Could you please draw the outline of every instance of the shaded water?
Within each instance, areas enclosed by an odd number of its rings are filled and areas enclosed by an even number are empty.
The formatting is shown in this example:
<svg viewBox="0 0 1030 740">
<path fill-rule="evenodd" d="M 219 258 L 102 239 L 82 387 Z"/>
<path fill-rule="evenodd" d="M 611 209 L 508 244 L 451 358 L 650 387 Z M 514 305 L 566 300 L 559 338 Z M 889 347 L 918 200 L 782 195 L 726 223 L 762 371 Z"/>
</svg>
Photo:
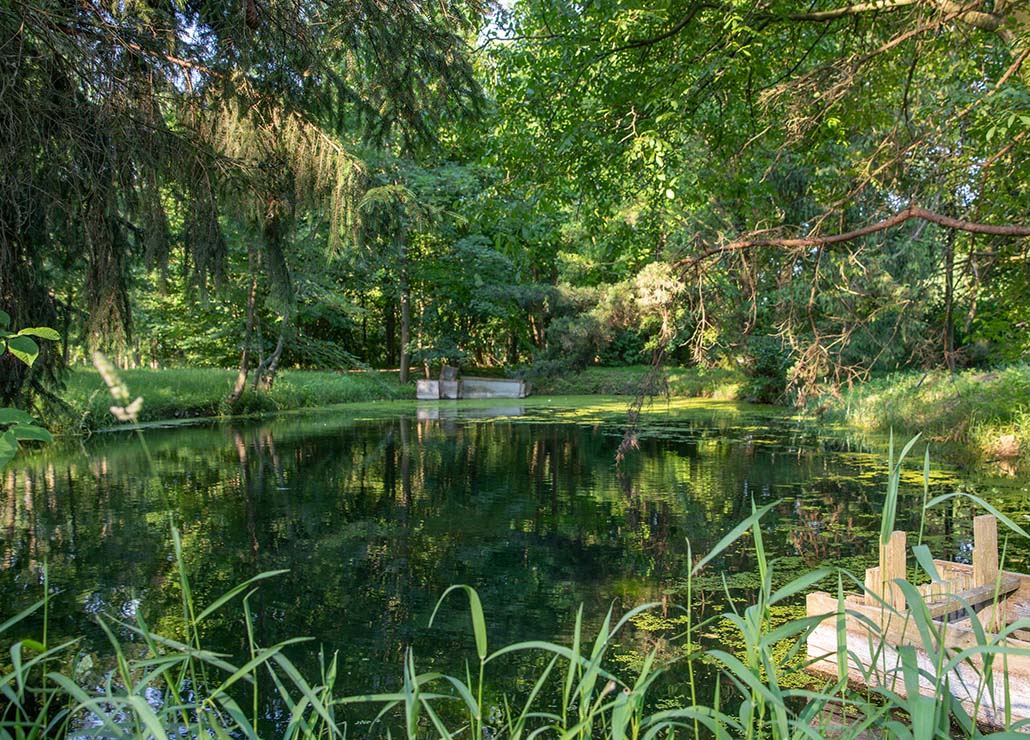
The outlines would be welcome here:
<svg viewBox="0 0 1030 740">
<path fill-rule="evenodd" d="M 773 410 L 721 402 L 684 401 L 655 405 L 639 433 L 639 449 L 618 466 L 613 462 L 625 419 L 625 401 L 590 398 L 461 405 L 382 404 L 255 422 L 146 430 L 143 439 L 125 432 L 103 434 L 20 458 L 5 471 L 0 496 L 0 622 L 41 597 L 40 566 L 46 561 L 53 593 L 51 637 L 86 635 L 79 651 L 100 675 L 108 651 L 94 615 L 130 618 L 139 610 L 153 630 L 181 638 L 183 617 L 169 525 L 180 527 L 195 598 L 201 606 L 258 572 L 287 567 L 291 572 L 264 584 L 251 599 L 261 645 L 301 635 L 315 638 L 311 646 L 293 650 L 298 661 L 313 672 L 318 646 L 340 653 L 339 694 L 392 690 L 398 685 L 403 651 L 412 645 L 421 666 L 461 672 L 464 659 L 473 655 L 466 611 L 456 599 L 431 630 L 426 625 L 437 598 L 452 583 L 476 586 L 487 611 L 492 647 L 521 639 L 566 639 L 581 603 L 588 623 L 595 626 L 612 603 L 619 612 L 646 601 L 677 602 L 688 567 L 688 540 L 696 558 L 759 505 L 779 500 L 764 522 L 765 542 L 785 578 L 824 562 L 847 567 L 857 574 L 872 561 L 886 474 L 882 444 L 815 427 Z M 743 539 L 706 571 L 701 616 L 724 608 L 723 575 L 733 598 L 746 600 L 753 585 L 751 539 Z M 1026 483 L 968 479 L 935 464 L 931 494 L 958 489 L 975 491 L 1025 523 L 1030 501 Z M 958 501 L 930 514 L 926 530 L 932 548 L 939 557 L 968 558 L 971 507 Z M 244 654 L 246 639 L 237 603 L 205 625 L 205 647 L 234 655 Z M 919 460 L 905 478 L 898 526 L 915 532 L 922 493 Z M 621 649 L 627 661 L 658 638 L 644 629 L 629 632 Z M 1009 567 L 1029 570 L 1030 548 L 1021 543 L 1008 550 Z M 16 637 L 38 636 L 39 623 L 27 623 Z"/>
</svg>

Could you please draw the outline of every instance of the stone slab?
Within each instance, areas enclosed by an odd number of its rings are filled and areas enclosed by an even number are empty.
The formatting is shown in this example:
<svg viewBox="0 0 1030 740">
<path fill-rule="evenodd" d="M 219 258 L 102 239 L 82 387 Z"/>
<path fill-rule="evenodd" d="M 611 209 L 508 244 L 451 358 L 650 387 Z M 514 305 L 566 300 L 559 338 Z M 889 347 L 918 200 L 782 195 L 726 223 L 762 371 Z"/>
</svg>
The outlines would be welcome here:
<svg viewBox="0 0 1030 740">
<path fill-rule="evenodd" d="M 438 400 L 440 397 L 440 381 L 423 379 L 416 380 L 416 396 L 418 400 Z"/>
</svg>

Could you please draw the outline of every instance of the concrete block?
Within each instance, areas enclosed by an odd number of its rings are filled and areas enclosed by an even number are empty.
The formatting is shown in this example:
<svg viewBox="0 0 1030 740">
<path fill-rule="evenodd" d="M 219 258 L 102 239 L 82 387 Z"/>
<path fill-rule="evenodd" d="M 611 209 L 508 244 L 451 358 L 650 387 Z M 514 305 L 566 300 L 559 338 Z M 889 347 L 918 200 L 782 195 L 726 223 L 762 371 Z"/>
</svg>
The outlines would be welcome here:
<svg viewBox="0 0 1030 740">
<path fill-rule="evenodd" d="M 418 400 L 438 400 L 440 397 L 440 381 L 423 379 L 416 380 L 416 396 Z"/>
</svg>

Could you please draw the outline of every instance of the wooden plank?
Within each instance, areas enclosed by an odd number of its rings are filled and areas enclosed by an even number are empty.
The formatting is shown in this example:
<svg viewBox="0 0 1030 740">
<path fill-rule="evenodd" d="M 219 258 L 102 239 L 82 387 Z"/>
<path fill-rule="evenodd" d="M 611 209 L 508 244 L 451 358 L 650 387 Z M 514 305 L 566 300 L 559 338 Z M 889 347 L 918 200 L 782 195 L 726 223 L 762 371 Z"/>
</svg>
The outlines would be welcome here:
<svg viewBox="0 0 1030 740">
<path fill-rule="evenodd" d="M 910 644 L 921 649 L 921 636 L 913 619 L 905 614 L 886 611 L 881 607 L 873 607 L 849 603 L 846 608 L 848 614 L 846 618 L 849 640 L 848 649 L 854 648 L 853 640 L 882 642 L 894 646 Z M 957 652 L 978 645 L 977 637 L 971 629 L 960 624 L 955 623 L 946 625 L 941 637 L 944 647 Z M 1030 681 L 1030 642 L 1009 638 L 1003 644 L 1024 650 L 1026 654 L 1012 654 L 1005 657 L 1006 669 L 1010 676 L 1019 675 Z M 806 596 L 806 611 L 809 616 L 836 614 L 837 609 L 837 598 L 825 592 L 814 592 Z M 860 614 L 879 626 L 877 632 L 873 632 L 853 614 Z M 835 629 L 832 619 L 822 623 Z M 977 664 L 981 662 L 980 658 L 975 658 L 971 661 Z M 1030 692 L 1027 697 L 1030 701 Z"/>
<path fill-rule="evenodd" d="M 950 672 L 947 684 L 953 696 L 980 722 L 995 727 L 1004 727 L 1008 721 L 1016 721 L 1030 717 L 1030 682 L 1024 674 L 995 670 L 992 681 L 984 683 L 982 668 L 963 662 Z M 895 648 L 870 635 L 868 631 L 849 620 L 847 662 L 846 669 L 849 679 L 863 685 L 885 688 L 906 696 L 906 687 L 900 673 L 901 657 Z M 811 669 L 834 678 L 837 674 L 836 628 L 829 619 L 808 636 L 808 657 L 814 661 Z M 939 699 L 938 691 L 943 682 L 926 678 L 936 674 L 938 663 L 936 658 L 917 648 L 917 660 L 920 668 L 919 693 Z"/>
<path fill-rule="evenodd" d="M 995 516 L 987 514 L 974 517 L 973 573 L 975 586 L 993 585 L 997 578 L 999 566 L 998 556 L 997 522 Z"/>
<path fill-rule="evenodd" d="M 905 580 L 907 575 L 906 566 L 906 533 L 902 531 L 895 531 L 891 533 L 888 543 L 884 547 L 881 543 L 880 554 L 880 574 L 883 584 L 882 593 L 886 602 L 896 609 L 904 609 L 905 601 L 903 593 L 894 580 Z"/>
<path fill-rule="evenodd" d="M 944 677 L 934 680 L 927 677 L 936 675 L 941 663 L 937 655 L 922 648 L 920 636 L 911 618 L 885 610 L 862 605 L 849 607 L 846 618 L 847 662 L 845 668 L 850 679 L 871 687 L 884 687 L 905 695 L 905 686 L 899 671 L 901 658 L 896 645 L 914 645 L 920 670 L 919 692 L 936 698 Z M 983 723 L 998 727 L 1005 726 L 1007 722 L 1030 718 L 1030 643 L 1008 639 L 1005 644 L 1027 650 L 1026 655 L 1017 654 L 999 657 L 990 681 L 986 681 L 981 656 L 974 656 L 956 666 L 948 675 L 948 685 L 953 696 Z M 813 661 L 811 670 L 833 676 L 837 675 L 838 635 L 834 614 L 838 607 L 837 599 L 823 591 L 808 595 L 806 603 L 809 616 L 828 615 L 807 637 L 807 655 Z M 943 648 L 951 653 L 976 644 L 974 632 L 955 624 L 943 626 Z M 874 622 L 886 621 L 886 629 L 870 628 L 868 623 L 862 621 L 853 613 L 861 613 Z M 997 670 L 998 665 L 1004 665 L 1005 670 Z"/>
<path fill-rule="evenodd" d="M 927 604 L 931 617 L 945 621 L 966 618 L 968 614 L 960 598 L 976 611 L 997 601 L 1002 602 L 1011 594 L 1019 590 L 1020 582 L 1018 578 L 1006 575 L 1001 578 L 999 583 L 994 582 L 963 591 L 944 595 L 942 600 Z M 944 620 L 945 615 L 950 618 Z"/>
</svg>

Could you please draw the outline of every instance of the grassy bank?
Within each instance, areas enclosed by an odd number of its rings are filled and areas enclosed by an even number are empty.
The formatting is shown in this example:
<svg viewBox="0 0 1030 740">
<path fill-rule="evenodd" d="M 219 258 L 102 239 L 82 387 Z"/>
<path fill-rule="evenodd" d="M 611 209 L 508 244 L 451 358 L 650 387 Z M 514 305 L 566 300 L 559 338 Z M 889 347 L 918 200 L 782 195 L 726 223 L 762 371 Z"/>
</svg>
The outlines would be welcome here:
<svg viewBox="0 0 1030 740">
<path fill-rule="evenodd" d="M 139 421 L 151 421 L 279 411 L 342 403 L 414 397 L 414 387 L 403 387 L 397 382 L 395 374 L 377 373 L 343 373 L 291 370 L 281 371 L 270 393 L 255 391 L 249 387 L 237 404 L 229 408 L 226 401 L 235 381 L 237 371 L 209 368 L 126 369 L 120 373 L 132 397 L 141 396 L 144 401 Z M 67 432 L 104 428 L 116 423 L 110 412 L 111 397 L 98 372 L 91 368 L 75 368 L 69 374 L 66 390 L 60 396 L 71 407 L 67 414 L 49 424 L 52 429 Z"/>
<path fill-rule="evenodd" d="M 589 367 L 579 372 L 532 380 L 532 390 L 535 395 L 636 395 L 651 369 L 648 365 L 623 367 Z M 746 379 L 741 373 L 718 368 L 706 369 L 696 368 L 665 368 L 661 371 L 669 394 L 673 397 L 697 397 L 736 400 Z"/>
<path fill-rule="evenodd" d="M 1030 456 L 1030 366 L 1021 365 L 995 371 L 969 370 L 960 373 L 908 371 L 873 379 L 839 396 L 819 398 L 820 410 L 829 419 L 842 421 L 868 430 L 885 431 L 892 429 L 903 436 L 920 431 L 931 440 L 950 446 L 954 451 L 972 460 L 1027 460 Z"/>
<path fill-rule="evenodd" d="M 127 369 L 120 373 L 132 397 L 141 396 L 144 401 L 139 421 L 144 422 L 268 412 L 317 407 L 340 403 L 414 398 L 414 383 L 404 386 L 398 383 L 396 373 L 340 373 L 298 370 L 287 370 L 280 373 L 270 393 L 255 391 L 249 387 L 238 403 L 231 408 L 225 403 L 236 379 L 236 370 L 208 368 Z M 98 371 L 79 367 L 69 373 L 67 386 L 61 397 L 69 406 L 68 412 L 47 424 L 53 431 L 74 432 L 104 428 L 116 423 L 110 412 L 111 397 Z M 635 395 L 651 369 L 646 366 L 627 367 L 592 367 L 578 373 L 532 380 L 533 395 Z M 739 373 L 720 369 L 672 368 L 663 370 L 663 380 L 671 397 L 697 397 L 736 400 L 744 379 Z M 482 371 L 469 371 L 477 375 L 490 374 Z"/>
</svg>

